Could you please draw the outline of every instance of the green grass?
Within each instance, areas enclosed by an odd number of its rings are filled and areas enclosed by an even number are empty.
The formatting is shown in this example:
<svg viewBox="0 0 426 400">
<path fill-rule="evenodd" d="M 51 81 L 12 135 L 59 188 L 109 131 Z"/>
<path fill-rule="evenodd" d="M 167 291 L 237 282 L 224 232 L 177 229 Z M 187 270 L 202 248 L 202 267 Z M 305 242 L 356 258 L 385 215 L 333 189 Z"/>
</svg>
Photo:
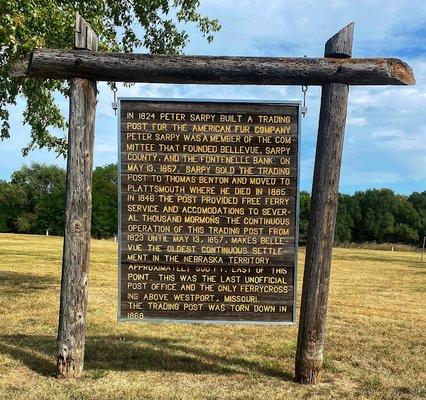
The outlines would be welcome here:
<svg viewBox="0 0 426 400">
<path fill-rule="evenodd" d="M 84 377 L 78 380 L 65 381 L 55 379 L 55 346 L 58 315 L 62 242 L 61 238 L 26 235 L 0 234 L 0 399 L 308 399 L 419 399 L 425 397 L 425 280 L 426 262 L 421 266 L 419 253 L 335 248 L 332 272 L 324 368 L 319 386 L 311 387 L 295 384 L 292 380 L 297 327 L 275 327 L 215 325 L 116 323 L 117 287 L 116 244 L 110 241 L 93 241 L 89 282 L 89 306 Z M 299 284 L 301 280 L 304 255 L 300 255 Z"/>
</svg>

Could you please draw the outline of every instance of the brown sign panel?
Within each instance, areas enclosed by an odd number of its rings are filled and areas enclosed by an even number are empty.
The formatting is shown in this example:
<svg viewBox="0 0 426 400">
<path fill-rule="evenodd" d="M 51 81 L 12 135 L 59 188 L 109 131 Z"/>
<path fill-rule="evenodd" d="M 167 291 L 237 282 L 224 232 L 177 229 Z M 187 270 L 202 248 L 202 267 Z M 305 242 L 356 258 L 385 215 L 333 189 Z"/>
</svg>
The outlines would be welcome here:
<svg viewBox="0 0 426 400">
<path fill-rule="evenodd" d="M 293 323 L 295 318 L 295 293 L 298 221 L 299 103 L 263 103 L 120 99 L 119 137 L 120 156 L 119 289 L 119 320 L 170 320 L 184 322 Z"/>
</svg>

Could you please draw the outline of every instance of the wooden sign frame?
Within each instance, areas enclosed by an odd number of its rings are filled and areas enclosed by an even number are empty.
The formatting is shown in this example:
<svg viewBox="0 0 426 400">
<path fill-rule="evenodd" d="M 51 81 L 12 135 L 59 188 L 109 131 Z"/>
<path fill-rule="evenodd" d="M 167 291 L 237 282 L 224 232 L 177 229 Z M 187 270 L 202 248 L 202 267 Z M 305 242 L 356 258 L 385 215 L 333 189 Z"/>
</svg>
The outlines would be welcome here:
<svg viewBox="0 0 426 400">
<path fill-rule="evenodd" d="M 72 51 L 61 49 L 36 49 L 15 63 L 9 73 L 10 78 L 70 79 L 70 106 L 69 114 L 66 212 L 57 349 L 57 378 L 76 378 L 82 375 L 85 347 L 91 220 L 91 198 L 97 81 L 204 84 L 297 85 L 318 85 L 322 87 L 316 151 L 301 300 L 295 366 L 295 381 L 306 384 L 317 384 L 323 364 L 326 320 L 333 244 L 336 221 L 340 172 L 348 101 L 349 85 L 415 85 L 415 79 L 411 67 L 403 61 L 393 58 L 352 58 L 354 23 L 350 23 L 327 40 L 324 49 L 324 58 L 192 56 L 152 54 L 100 53 L 96 51 L 98 39 L 90 25 L 76 10 L 75 45 Z"/>
<path fill-rule="evenodd" d="M 302 103 L 297 101 L 241 100 L 201 99 L 173 98 L 122 97 L 118 97 L 118 115 L 117 122 L 118 144 L 118 165 L 119 167 L 118 176 L 118 281 L 117 318 L 118 322 L 160 322 L 215 324 L 248 325 L 294 325 L 296 322 L 296 312 L 298 256 L 300 193 L 299 187 L 300 181 L 300 150 L 301 128 L 301 117 Z M 294 246 L 293 269 L 293 277 L 291 285 L 293 286 L 291 303 L 292 309 L 291 316 L 291 320 L 280 321 L 248 320 L 206 319 L 187 319 L 167 317 L 168 318 L 152 317 L 146 317 L 142 319 L 127 318 L 122 316 L 122 252 L 123 248 L 122 231 L 122 173 L 122 160 L 121 156 L 122 152 L 122 118 L 121 114 L 123 102 L 176 104 L 176 105 L 201 103 L 210 106 L 215 104 L 222 105 L 235 105 L 236 107 L 230 109 L 230 113 L 237 113 L 236 108 L 240 105 L 244 107 L 251 106 L 256 106 L 265 107 L 265 114 L 269 114 L 267 106 L 279 106 L 295 108 L 297 129 L 292 135 L 296 135 L 297 139 L 295 146 L 296 153 L 292 156 L 297 158 L 295 166 L 296 172 L 294 188 L 295 192 L 292 198 L 294 198 L 294 234 L 292 246 Z M 270 268 L 276 267 L 276 265 L 271 265 Z M 244 111 L 249 114 L 250 110 Z M 278 145 L 274 144 L 270 147 Z"/>
</svg>

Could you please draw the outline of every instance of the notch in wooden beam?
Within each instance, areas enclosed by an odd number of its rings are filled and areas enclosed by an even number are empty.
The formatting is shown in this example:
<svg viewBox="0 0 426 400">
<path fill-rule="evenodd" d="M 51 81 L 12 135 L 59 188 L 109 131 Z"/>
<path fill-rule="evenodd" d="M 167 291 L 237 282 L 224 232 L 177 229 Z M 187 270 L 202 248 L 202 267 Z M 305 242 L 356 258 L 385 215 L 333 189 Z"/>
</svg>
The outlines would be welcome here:
<svg viewBox="0 0 426 400">
<path fill-rule="evenodd" d="M 75 38 L 75 49 L 85 49 L 95 51 L 97 51 L 98 47 L 98 39 L 96 34 L 92 28 L 87 22 L 80 14 L 77 10 L 76 15 Z"/>
<path fill-rule="evenodd" d="M 352 47 L 353 43 L 352 40 L 354 33 L 354 22 L 353 21 L 334 35 L 326 42 L 324 56 L 332 58 L 348 58 L 352 56 Z"/>
</svg>

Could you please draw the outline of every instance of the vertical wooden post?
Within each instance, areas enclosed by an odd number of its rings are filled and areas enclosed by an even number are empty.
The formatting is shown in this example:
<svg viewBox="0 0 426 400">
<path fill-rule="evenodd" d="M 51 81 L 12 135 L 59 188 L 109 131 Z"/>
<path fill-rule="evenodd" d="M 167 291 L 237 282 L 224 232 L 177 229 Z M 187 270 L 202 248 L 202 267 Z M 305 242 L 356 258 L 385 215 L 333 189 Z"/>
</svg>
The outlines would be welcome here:
<svg viewBox="0 0 426 400">
<path fill-rule="evenodd" d="M 295 369 L 296 381 L 309 384 L 316 384 L 323 361 L 323 351 L 332 251 L 337 210 L 338 191 L 349 87 L 345 84 L 329 83 L 322 86 L 322 93 L 311 203 L 301 304 L 299 328 Z M 352 53 L 353 32 L 354 24 L 351 23 L 331 38 L 325 45 L 325 57 L 350 57 Z"/>
<path fill-rule="evenodd" d="M 96 82 L 83 79 L 72 79 L 70 83 L 70 98 L 67 171 L 66 217 L 64 238 L 61 289 L 59 324 L 57 343 L 57 376 L 61 378 L 72 378 L 77 377 L 82 373 L 84 358 L 89 260 L 90 250 L 91 218 L 91 200 L 96 97 Z M 97 37 L 89 25 L 77 12 L 76 23 L 75 48 L 80 49 L 97 50 Z"/>
</svg>

